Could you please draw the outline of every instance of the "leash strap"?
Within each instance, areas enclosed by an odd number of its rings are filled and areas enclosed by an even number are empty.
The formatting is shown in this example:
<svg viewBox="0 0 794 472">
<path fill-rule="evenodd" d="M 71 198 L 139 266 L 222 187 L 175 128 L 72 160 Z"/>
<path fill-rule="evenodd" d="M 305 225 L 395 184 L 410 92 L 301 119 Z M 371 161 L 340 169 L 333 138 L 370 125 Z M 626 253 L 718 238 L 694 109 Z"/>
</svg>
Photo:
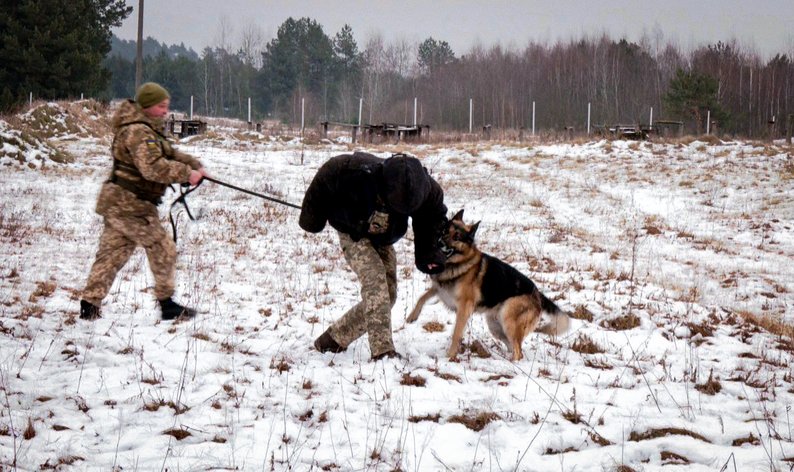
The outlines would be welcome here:
<svg viewBox="0 0 794 472">
<path fill-rule="evenodd" d="M 196 190 L 204 180 L 202 178 L 197 185 L 185 191 L 185 186 L 180 184 L 179 188 L 180 190 L 180 196 L 171 203 L 169 210 L 169 219 L 172 229 L 172 233 L 174 242 L 177 243 L 177 232 L 176 223 L 172 213 L 174 205 L 181 203 L 184 207 L 187 214 L 190 220 L 194 221 L 195 219 L 190 210 L 186 199 L 187 195 Z"/>
<path fill-rule="evenodd" d="M 301 209 L 302 207 L 282 200 L 246 189 L 206 176 L 200 180 L 198 184 L 191 188 L 185 190 L 186 186 L 180 184 L 180 196 L 173 201 L 169 209 L 169 219 L 171 224 L 174 243 L 177 243 L 177 233 L 176 222 L 172 214 L 174 205 L 181 203 L 184 207 L 187 214 L 191 221 L 196 221 L 190 210 L 186 199 L 187 195 L 194 191 L 206 180 L 214 183 L 223 186 L 254 196 L 270 201 L 284 205 L 292 208 Z"/>
<path fill-rule="evenodd" d="M 267 200 L 281 204 L 293 208 L 298 209 L 302 209 L 302 207 L 279 199 L 259 193 L 250 190 L 244 189 L 228 183 L 209 177 L 204 177 L 203 180 L 207 180 L 214 183 L 223 186 L 254 196 Z"/>
</svg>

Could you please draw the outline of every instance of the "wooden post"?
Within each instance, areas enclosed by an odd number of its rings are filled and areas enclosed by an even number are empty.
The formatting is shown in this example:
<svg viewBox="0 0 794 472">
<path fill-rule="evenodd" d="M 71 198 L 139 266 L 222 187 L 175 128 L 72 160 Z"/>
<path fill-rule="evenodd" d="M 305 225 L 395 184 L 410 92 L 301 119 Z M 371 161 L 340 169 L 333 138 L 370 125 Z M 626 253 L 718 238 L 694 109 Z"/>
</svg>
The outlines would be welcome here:
<svg viewBox="0 0 794 472">
<path fill-rule="evenodd" d="M 138 20 L 137 31 L 136 54 L 135 92 L 142 83 L 143 67 L 142 57 L 143 37 L 143 22 L 144 0 L 139 0 Z"/>
<path fill-rule="evenodd" d="M 353 126 L 352 129 L 351 133 L 352 137 L 352 144 L 355 144 L 356 142 L 358 126 Z"/>
<path fill-rule="evenodd" d="M 704 134 L 709 135 L 710 133 L 710 110 L 707 110 L 706 129 L 706 133 Z"/>
<path fill-rule="evenodd" d="M 469 109 L 469 134 L 473 133 L 472 132 L 472 127 L 473 121 L 472 123 L 473 113 L 473 99 L 470 98 Z"/>
<path fill-rule="evenodd" d="M 536 110 L 535 101 L 533 101 L 532 104 L 532 135 L 534 138 L 535 134 L 535 124 Z"/>
<path fill-rule="evenodd" d="M 590 136 L 590 104 L 588 101 L 587 106 L 587 135 Z"/>
</svg>

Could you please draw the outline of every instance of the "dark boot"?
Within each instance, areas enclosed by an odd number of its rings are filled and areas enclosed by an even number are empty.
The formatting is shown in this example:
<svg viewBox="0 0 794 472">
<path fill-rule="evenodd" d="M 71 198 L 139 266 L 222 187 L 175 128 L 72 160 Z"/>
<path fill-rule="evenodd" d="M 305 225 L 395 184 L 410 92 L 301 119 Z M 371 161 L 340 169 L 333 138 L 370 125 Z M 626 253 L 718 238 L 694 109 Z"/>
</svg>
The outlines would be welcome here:
<svg viewBox="0 0 794 472">
<path fill-rule="evenodd" d="M 341 346 L 330 336 L 330 328 L 327 330 L 314 341 L 314 347 L 320 352 L 329 352 L 338 353 L 343 352 L 347 349 Z"/>
<path fill-rule="evenodd" d="M 162 300 L 158 300 L 161 308 L 162 316 L 162 320 L 173 320 L 179 318 L 193 318 L 196 314 L 195 310 L 185 307 L 175 302 L 170 297 Z"/>
<path fill-rule="evenodd" d="M 85 300 L 80 300 L 80 319 L 93 321 L 101 317 L 101 311 L 99 307 L 90 303 Z"/>
<path fill-rule="evenodd" d="M 372 360 L 375 361 L 380 360 L 386 358 L 391 358 L 399 360 L 403 360 L 403 356 L 397 352 L 393 350 L 389 350 L 372 357 Z"/>
</svg>

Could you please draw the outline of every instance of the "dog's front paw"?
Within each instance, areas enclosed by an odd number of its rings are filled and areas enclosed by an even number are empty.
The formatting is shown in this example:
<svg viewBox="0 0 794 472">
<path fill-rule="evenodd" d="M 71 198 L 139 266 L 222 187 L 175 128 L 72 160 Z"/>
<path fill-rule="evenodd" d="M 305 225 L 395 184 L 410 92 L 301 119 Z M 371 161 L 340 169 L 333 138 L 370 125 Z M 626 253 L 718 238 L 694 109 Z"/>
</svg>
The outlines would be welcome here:
<svg viewBox="0 0 794 472">
<path fill-rule="evenodd" d="M 458 362 L 457 361 L 458 348 L 457 346 L 453 346 L 448 349 L 447 355 L 450 361 Z"/>
</svg>

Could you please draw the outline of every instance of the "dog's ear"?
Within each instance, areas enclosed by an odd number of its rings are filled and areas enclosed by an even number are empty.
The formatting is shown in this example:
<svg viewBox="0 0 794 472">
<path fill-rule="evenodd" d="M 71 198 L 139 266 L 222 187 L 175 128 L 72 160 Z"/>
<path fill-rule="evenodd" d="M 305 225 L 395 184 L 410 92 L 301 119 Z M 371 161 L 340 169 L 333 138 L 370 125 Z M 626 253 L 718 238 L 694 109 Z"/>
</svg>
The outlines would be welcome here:
<svg viewBox="0 0 794 472">
<path fill-rule="evenodd" d="M 463 215 L 464 211 L 465 210 L 461 209 L 453 216 L 451 220 L 454 221 L 463 221 Z"/>
<path fill-rule="evenodd" d="M 471 227 L 468 232 L 469 237 L 473 240 L 480 224 L 480 221 L 479 221 L 474 224 Z"/>
</svg>

